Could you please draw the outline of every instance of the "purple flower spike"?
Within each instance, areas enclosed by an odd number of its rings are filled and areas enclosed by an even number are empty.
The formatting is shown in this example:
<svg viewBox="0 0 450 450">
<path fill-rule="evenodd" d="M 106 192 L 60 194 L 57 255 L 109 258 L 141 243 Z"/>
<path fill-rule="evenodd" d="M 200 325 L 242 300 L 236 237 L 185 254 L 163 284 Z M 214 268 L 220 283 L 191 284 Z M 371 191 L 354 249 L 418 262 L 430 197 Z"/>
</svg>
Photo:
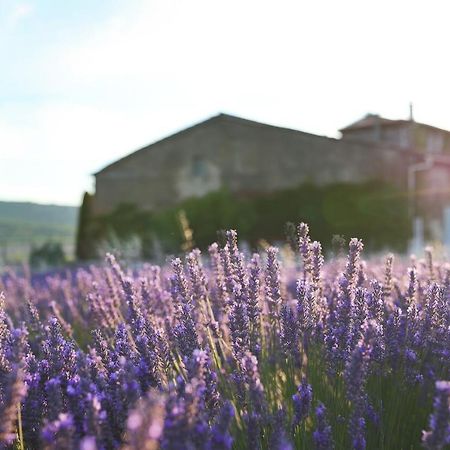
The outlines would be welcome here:
<svg viewBox="0 0 450 450">
<path fill-rule="evenodd" d="M 278 410 L 276 414 L 271 418 L 272 426 L 272 435 L 270 440 L 270 444 L 269 448 L 275 450 L 293 450 L 293 447 L 291 443 L 288 439 L 287 434 L 285 428 L 285 412 L 282 410 Z"/>
<path fill-rule="evenodd" d="M 304 377 L 300 385 L 299 385 L 297 393 L 293 395 L 292 399 L 294 404 L 294 410 L 293 429 L 297 426 L 304 420 L 308 417 L 311 408 L 312 402 L 312 388 L 310 384 L 308 384 L 306 378 Z"/>
<path fill-rule="evenodd" d="M 450 445 L 450 381 L 436 381 L 436 395 L 434 401 L 434 409 L 429 421 L 430 431 L 424 432 L 423 435 L 422 442 L 427 449 L 434 450 L 439 450 L 443 449 L 448 445 Z"/>
<path fill-rule="evenodd" d="M 270 247 L 267 251 L 266 285 L 266 296 L 268 304 L 270 323 L 278 328 L 279 318 L 279 309 L 282 301 L 280 287 L 280 267 L 278 259 L 278 249 L 274 247 Z"/>
<path fill-rule="evenodd" d="M 328 423 L 326 415 L 326 408 L 320 401 L 315 411 L 316 415 L 316 422 L 317 424 L 316 429 L 313 433 L 314 446 L 316 450 L 334 450 L 334 445 L 332 436 L 331 427 Z"/>
<path fill-rule="evenodd" d="M 17 416 L 17 408 L 26 393 L 26 387 L 23 381 L 23 374 L 22 370 L 16 367 L 7 376 L 3 376 L 1 380 L 5 382 L 4 386 L 0 385 L 1 390 L 0 403 L 0 447 L 3 448 L 3 444 L 8 444 L 12 442 L 15 436 L 15 428 Z"/>
<path fill-rule="evenodd" d="M 228 401 L 224 403 L 221 409 L 217 420 L 214 426 L 212 427 L 211 436 L 206 448 L 208 450 L 231 450 L 232 446 L 233 440 L 229 432 L 229 427 L 234 417 L 235 413 L 234 406 Z"/>
<path fill-rule="evenodd" d="M 42 432 L 42 437 L 46 445 L 46 449 L 56 450 L 64 448 L 65 449 L 69 449 L 74 447 L 74 426 L 73 417 L 69 414 L 61 413 L 56 420 L 48 423 L 44 428 Z"/>
</svg>

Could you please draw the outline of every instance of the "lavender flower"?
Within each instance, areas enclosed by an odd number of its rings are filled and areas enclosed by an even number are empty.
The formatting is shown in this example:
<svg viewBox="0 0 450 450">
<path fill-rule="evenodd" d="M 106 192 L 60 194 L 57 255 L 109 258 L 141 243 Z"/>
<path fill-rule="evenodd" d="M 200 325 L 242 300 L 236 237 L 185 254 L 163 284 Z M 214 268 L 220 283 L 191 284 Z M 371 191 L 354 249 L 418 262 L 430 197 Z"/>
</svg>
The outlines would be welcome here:
<svg viewBox="0 0 450 450">
<path fill-rule="evenodd" d="M 321 270 L 324 263 L 324 259 L 322 253 L 322 248 L 320 242 L 315 241 L 310 245 L 311 263 L 311 277 L 313 282 L 315 286 L 319 287 L 321 280 Z"/>
<path fill-rule="evenodd" d="M 253 411 L 259 414 L 263 413 L 266 409 L 266 402 L 264 394 L 264 388 L 261 381 L 258 369 L 258 361 L 256 357 L 247 351 L 240 363 L 242 372 L 247 388 L 249 403 Z"/>
<path fill-rule="evenodd" d="M 365 433 L 365 423 L 364 414 L 366 410 L 367 399 L 365 391 L 365 387 L 369 365 L 371 347 L 367 341 L 372 335 L 370 324 L 366 324 L 366 330 L 363 337 L 353 351 L 350 358 L 347 363 L 345 368 L 344 377 L 346 383 L 347 397 L 351 401 L 352 409 L 349 426 L 349 431 L 352 441 L 352 447 L 356 450 L 362 450 L 366 448 Z"/>
<path fill-rule="evenodd" d="M 434 450 L 439 450 L 443 449 L 448 445 L 450 445 L 450 381 L 437 381 L 435 385 L 436 387 L 436 395 L 434 401 L 434 410 L 429 420 L 429 425 L 430 431 L 424 432 L 422 440 L 423 443 L 426 448 Z"/>
<path fill-rule="evenodd" d="M 406 308 L 409 308 L 412 303 L 413 305 L 416 301 L 417 285 L 417 272 L 415 268 L 408 268 L 408 273 L 409 281 L 407 291 L 405 298 L 405 304 Z"/>
<path fill-rule="evenodd" d="M 206 415 L 204 399 L 203 395 L 204 391 L 204 384 L 198 378 L 194 378 L 187 383 L 182 382 L 182 380 L 178 379 L 179 384 L 178 391 L 173 384 L 169 386 L 169 393 L 166 404 L 166 415 L 163 434 L 161 440 L 161 447 L 164 449 L 177 450 L 188 448 L 198 448 L 204 446 L 208 441 L 209 429 L 206 420 Z"/>
<path fill-rule="evenodd" d="M 220 318 L 225 311 L 228 302 L 224 271 L 221 260 L 221 255 L 219 247 L 217 243 L 214 243 L 209 246 L 208 250 L 210 258 L 210 262 L 212 270 L 212 275 L 211 277 L 214 282 L 210 289 L 210 294 L 213 305 L 213 312 L 215 317 Z"/>
<path fill-rule="evenodd" d="M 350 284 L 347 276 L 341 276 L 339 279 L 339 292 L 333 313 L 329 317 L 327 340 L 327 344 L 334 371 L 338 370 L 338 367 L 344 363 L 349 358 L 349 343 L 351 340 L 351 328 L 354 298 L 354 293 Z"/>
<path fill-rule="evenodd" d="M 371 291 L 367 299 L 368 312 L 369 318 L 377 321 L 382 325 L 384 321 L 384 313 L 385 308 L 383 294 L 383 287 L 381 283 L 376 280 L 371 280 Z"/>
<path fill-rule="evenodd" d="M 201 253 L 199 249 L 195 249 L 189 253 L 186 259 L 190 279 L 192 287 L 193 295 L 196 304 L 200 304 L 202 302 L 206 300 L 208 290 L 206 278 L 203 267 L 201 261 Z"/>
<path fill-rule="evenodd" d="M 293 450 L 293 445 L 289 442 L 285 428 L 285 414 L 283 410 L 278 410 L 272 419 L 272 433 L 270 441 L 270 448 L 276 450 Z"/>
<path fill-rule="evenodd" d="M 233 405 L 229 402 L 225 402 L 220 411 L 216 422 L 211 431 L 211 437 L 206 447 L 207 450 L 231 450 L 233 441 L 233 439 L 229 432 L 229 427 L 233 418 L 234 418 L 235 412 Z"/>
<path fill-rule="evenodd" d="M 281 304 L 280 277 L 280 266 L 277 258 L 279 250 L 274 247 L 270 247 L 267 251 L 266 285 L 266 295 L 269 313 L 269 318 L 272 325 L 277 328 L 279 321 L 279 309 Z"/>
<path fill-rule="evenodd" d="M 220 258 L 223 270 L 224 278 L 224 285 L 227 296 L 232 296 L 233 292 L 234 286 L 236 279 L 233 265 L 232 265 L 230 249 L 227 243 L 225 247 L 220 250 Z"/>
<path fill-rule="evenodd" d="M 0 313 L 0 447 L 96 450 L 117 449 L 229 449 L 233 447 L 288 449 L 294 445 L 326 450 L 342 445 L 356 449 L 370 447 L 416 448 L 419 433 L 424 427 L 423 446 L 439 450 L 449 446 L 449 382 L 439 381 L 428 425 L 418 423 L 432 386 L 450 370 L 450 267 L 428 256 L 425 262 L 412 261 L 410 270 L 400 257 L 394 268 L 390 255 L 384 264 L 372 259 L 361 262 L 362 242 L 352 238 L 345 269 L 338 258 L 324 262 L 320 243 L 310 240 L 308 226 L 298 225 L 298 244 L 303 262 L 301 267 L 273 246 L 268 249 L 265 270 L 261 269 L 261 254 L 256 252 L 248 263 L 239 248 L 235 231 L 226 232 L 225 246 L 211 245 L 204 266 L 198 249 L 161 267 L 137 263 L 125 271 L 111 254 L 107 256 L 107 267 L 95 265 L 44 274 L 5 272 L 0 279 Z M 336 431 L 334 442 L 324 405 L 319 403 L 312 418 L 312 391 L 333 405 L 332 426 L 347 428 L 348 436 Z M 291 395 L 300 370 L 310 378 L 303 378 L 295 394 Z M 286 427 L 286 410 L 289 414 L 290 426 Z"/>
<path fill-rule="evenodd" d="M 253 412 L 245 414 L 244 418 L 246 426 L 246 440 L 247 448 L 250 449 L 259 450 L 261 447 L 261 429 L 264 422 L 263 418 L 260 414 Z"/>
<path fill-rule="evenodd" d="M 192 297 L 190 292 L 182 270 L 181 260 L 175 259 L 172 263 L 172 267 L 176 275 L 171 280 L 171 286 L 172 298 L 178 309 L 178 318 L 179 322 L 175 330 L 175 334 L 181 351 L 183 355 L 190 356 L 195 349 L 199 347 L 198 340 L 198 336 L 195 324 L 192 301 Z"/>
<path fill-rule="evenodd" d="M 390 254 L 386 257 L 385 264 L 385 272 L 383 290 L 383 296 L 386 300 L 387 299 L 391 296 L 393 280 L 392 279 L 394 255 Z"/>
<path fill-rule="evenodd" d="M 149 450 L 155 450 L 159 448 L 159 441 L 162 435 L 164 427 L 165 405 L 165 399 L 155 391 L 150 391 L 145 398 L 141 399 L 133 410 L 129 414 L 127 421 L 127 432 L 128 442 L 124 449 L 129 450 L 138 450 L 142 449 Z"/>
<path fill-rule="evenodd" d="M 10 444 L 13 440 L 15 436 L 15 429 L 17 417 L 17 409 L 26 393 L 26 387 L 23 381 L 24 374 L 20 368 L 14 367 L 8 375 L 3 378 L 5 383 L 2 387 L 2 391 L 0 401 L 0 445 Z"/>
<path fill-rule="evenodd" d="M 303 280 L 298 280 L 296 286 L 297 312 L 297 318 L 298 322 L 299 330 L 303 335 L 308 334 L 314 325 L 314 320 L 317 318 L 314 312 L 315 307 L 313 298 L 313 294 L 311 289 L 309 285 Z"/>
<path fill-rule="evenodd" d="M 307 418 L 310 412 L 311 407 L 312 403 L 312 389 L 311 385 L 307 383 L 306 377 L 303 377 L 301 383 L 298 387 L 297 393 L 292 396 L 293 403 L 294 409 L 294 414 L 292 427 L 294 429 Z"/>
<path fill-rule="evenodd" d="M 247 313 L 247 306 L 242 295 L 241 286 L 237 283 L 235 283 L 233 291 L 233 300 L 229 317 L 229 323 L 232 339 L 233 353 L 238 360 L 244 352 L 249 349 L 249 321 Z"/>
<path fill-rule="evenodd" d="M 210 419 L 215 417 L 220 400 L 220 396 L 217 387 L 217 375 L 213 369 L 212 371 L 210 357 L 206 351 L 196 349 L 190 359 L 186 359 L 185 363 L 189 380 L 196 380 L 198 391 Z"/>
<path fill-rule="evenodd" d="M 316 450 L 334 450 L 334 444 L 332 434 L 331 427 L 328 423 L 326 415 L 326 408 L 320 401 L 315 411 L 316 417 L 316 429 L 313 434 L 314 446 Z"/>
<path fill-rule="evenodd" d="M 386 346 L 386 355 L 389 359 L 393 368 L 396 368 L 399 362 L 399 355 L 403 344 L 402 339 L 404 333 L 402 329 L 402 317 L 403 313 L 401 309 L 396 308 L 389 316 L 386 322 L 385 338 Z"/>
<path fill-rule="evenodd" d="M 51 318 L 46 329 L 47 336 L 42 346 L 42 349 L 48 363 L 48 378 L 61 378 L 64 387 L 68 380 L 75 370 L 75 363 L 76 355 L 72 343 L 64 339 L 61 329 L 61 326 L 56 318 Z"/>
<path fill-rule="evenodd" d="M 260 257 L 258 254 L 254 254 L 250 262 L 249 271 L 250 272 L 249 279 L 247 311 L 250 329 L 250 351 L 256 355 L 258 355 L 260 350 L 261 326 L 261 307 L 259 303 L 260 291 L 260 278 L 261 268 Z"/>
<path fill-rule="evenodd" d="M 306 278 L 306 274 L 309 273 L 311 265 L 310 241 L 309 232 L 309 228 L 307 224 L 302 222 L 298 225 L 297 230 L 299 251 L 303 261 L 303 266 L 304 278 Z"/>
<path fill-rule="evenodd" d="M 294 362 L 298 365 L 300 365 L 300 354 L 298 344 L 298 324 L 295 316 L 291 308 L 287 305 L 283 305 L 281 309 L 281 327 L 280 338 L 281 344 L 285 357 L 293 356 Z"/>
<path fill-rule="evenodd" d="M 230 230 L 226 232 L 227 242 L 227 247 L 229 251 L 232 272 L 234 279 L 240 286 L 241 293 L 245 297 L 247 296 L 248 280 L 245 269 L 244 258 L 242 254 L 240 253 L 237 242 L 237 232 L 234 230 Z"/>
<path fill-rule="evenodd" d="M 363 249 L 363 244 L 361 240 L 355 238 L 351 238 L 349 245 L 349 251 L 348 258 L 346 266 L 345 276 L 348 282 L 350 291 L 354 287 L 357 281 L 358 271 L 360 264 L 360 255 Z"/>
<path fill-rule="evenodd" d="M 71 415 L 66 413 L 62 413 L 53 421 L 48 423 L 42 430 L 42 436 L 44 444 L 44 448 L 47 450 L 56 450 L 64 448 L 74 448 L 74 443 L 73 439 L 74 429 L 73 419 Z"/>
<path fill-rule="evenodd" d="M 350 354 L 355 346 L 362 336 L 362 327 L 366 320 L 368 315 L 367 306 L 367 299 L 368 293 L 364 288 L 356 287 L 352 308 L 351 307 L 350 320 L 348 342 L 348 350 Z"/>
</svg>

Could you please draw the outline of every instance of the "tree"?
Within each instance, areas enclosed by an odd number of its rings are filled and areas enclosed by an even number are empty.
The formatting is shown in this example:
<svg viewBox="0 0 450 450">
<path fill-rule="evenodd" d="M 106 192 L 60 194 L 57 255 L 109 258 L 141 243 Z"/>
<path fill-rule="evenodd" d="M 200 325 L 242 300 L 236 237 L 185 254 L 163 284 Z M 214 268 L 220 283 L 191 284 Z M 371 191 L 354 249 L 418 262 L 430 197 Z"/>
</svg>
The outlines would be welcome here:
<svg viewBox="0 0 450 450">
<path fill-rule="evenodd" d="M 82 204 L 79 210 L 78 224 L 76 240 L 76 258 L 79 260 L 88 260 L 96 258 L 96 247 L 94 233 L 94 228 L 92 206 L 93 196 L 87 192 L 85 192 L 83 198 Z"/>
</svg>

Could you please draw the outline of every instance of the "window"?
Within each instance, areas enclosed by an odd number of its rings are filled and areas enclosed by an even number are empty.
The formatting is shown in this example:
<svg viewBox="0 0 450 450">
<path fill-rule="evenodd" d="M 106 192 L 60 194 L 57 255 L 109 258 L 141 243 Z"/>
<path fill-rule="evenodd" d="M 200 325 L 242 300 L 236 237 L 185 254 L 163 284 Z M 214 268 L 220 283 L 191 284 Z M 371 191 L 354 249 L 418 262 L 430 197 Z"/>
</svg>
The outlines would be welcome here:
<svg viewBox="0 0 450 450">
<path fill-rule="evenodd" d="M 206 166 L 205 162 L 201 156 L 196 155 L 193 157 L 192 164 L 192 175 L 197 178 L 204 177 L 206 173 Z"/>
<path fill-rule="evenodd" d="M 444 137 L 442 134 L 437 132 L 432 131 L 428 133 L 426 147 L 427 145 L 427 151 L 430 153 L 438 153 L 442 152 L 444 141 L 443 137 Z"/>
<path fill-rule="evenodd" d="M 410 134 L 409 129 L 405 127 L 406 128 L 401 128 L 399 131 L 399 145 L 402 147 L 407 147 L 411 144 L 410 141 Z"/>
</svg>

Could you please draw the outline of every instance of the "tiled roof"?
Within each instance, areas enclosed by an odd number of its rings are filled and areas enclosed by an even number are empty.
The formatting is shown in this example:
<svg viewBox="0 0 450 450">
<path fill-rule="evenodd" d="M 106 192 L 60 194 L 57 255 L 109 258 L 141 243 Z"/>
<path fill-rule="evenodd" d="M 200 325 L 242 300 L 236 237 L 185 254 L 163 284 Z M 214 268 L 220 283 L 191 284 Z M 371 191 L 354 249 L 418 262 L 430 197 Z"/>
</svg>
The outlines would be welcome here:
<svg viewBox="0 0 450 450">
<path fill-rule="evenodd" d="M 422 127 L 425 127 L 446 133 L 450 133 L 450 131 L 426 124 L 409 120 L 400 119 L 396 120 L 388 119 L 380 116 L 376 114 L 368 114 L 361 119 L 339 130 L 340 132 L 344 132 L 361 129 L 368 128 L 372 128 L 376 126 L 384 127 L 385 126 L 392 126 L 409 124 L 413 123 Z"/>
<path fill-rule="evenodd" d="M 394 125 L 409 123 L 411 121 L 403 120 L 395 120 L 387 119 L 375 114 L 369 114 L 357 121 L 339 130 L 342 132 L 359 129 L 367 128 L 371 128 L 375 126 L 379 126 Z"/>
</svg>

